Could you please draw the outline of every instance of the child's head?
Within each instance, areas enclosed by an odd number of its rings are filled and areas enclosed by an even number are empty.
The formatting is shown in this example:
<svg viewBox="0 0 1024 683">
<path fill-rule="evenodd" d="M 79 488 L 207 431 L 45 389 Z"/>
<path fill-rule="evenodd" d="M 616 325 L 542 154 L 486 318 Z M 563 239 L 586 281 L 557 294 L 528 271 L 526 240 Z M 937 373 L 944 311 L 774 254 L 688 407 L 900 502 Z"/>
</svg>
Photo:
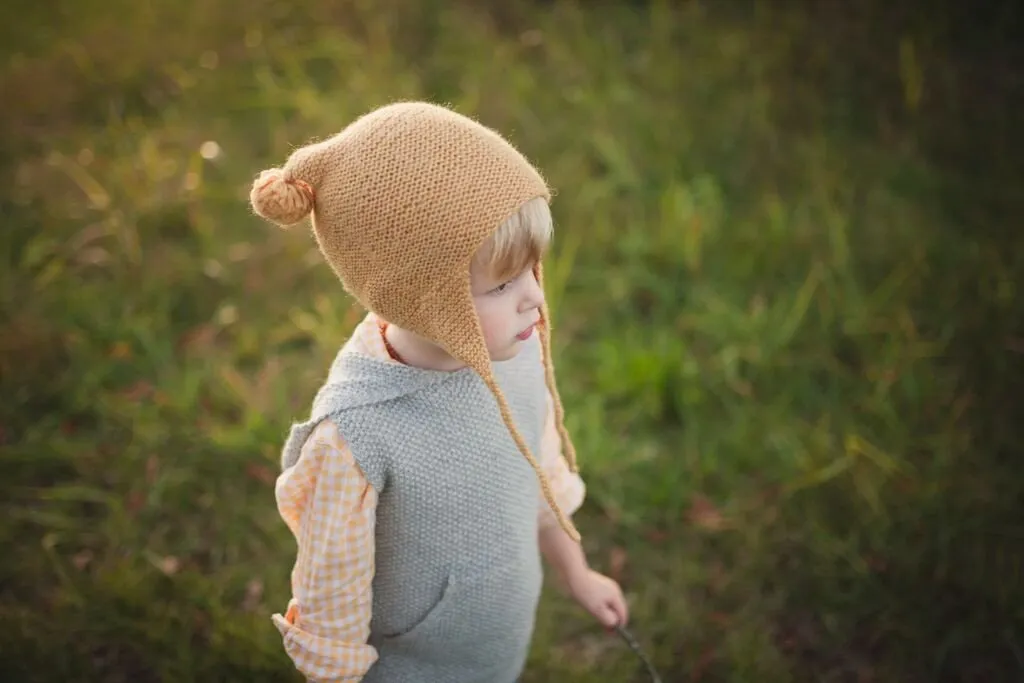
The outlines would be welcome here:
<svg viewBox="0 0 1024 683">
<path fill-rule="evenodd" d="M 346 289 L 358 302 L 384 319 L 434 343 L 493 382 L 488 350 L 476 309 L 491 311 L 478 291 L 485 279 L 509 279 L 532 267 L 541 279 L 540 257 L 550 238 L 549 188 L 537 170 L 498 133 L 446 108 L 417 101 L 388 105 L 360 117 L 331 138 L 294 150 L 283 168 L 264 171 L 254 184 L 249 197 L 256 213 L 285 226 L 300 222 L 310 213 L 317 244 Z M 545 318 L 541 301 L 521 314 L 521 319 Z"/>
<path fill-rule="evenodd" d="M 552 219 L 547 202 L 539 197 L 530 200 L 504 221 L 476 252 L 470 266 L 471 286 L 475 308 L 491 361 L 509 360 L 517 354 L 522 343 L 531 336 L 542 317 L 545 303 L 543 290 L 538 281 L 536 270 L 551 240 Z"/>
<path fill-rule="evenodd" d="M 550 191 L 539 172 L 497 132 L 446 108 L 422 102 L 403 102 L 382 107 L 357 119 L 333 137 L 295 150 L 283 168 L 265 170 L 253 183 L 249 202 L 258 214 L 283 226 L 297 224 L 311 214 L 314 233 L 321 251 L 347 291 L 364 307 L 394 324 L 432 342 L 478 373 L 494 394 L 516 444 L 538 472 L 544 492 L 571 535 L 577 535 L 554 504 L 545 479 L 512 420 L 510 410 L 493 373 L 491 361 L 514 357 L 520 345 L 516 335 L 538 327 L 548 386 L 561 419 L 550 356 L 549 318 L 543 296 L 541 258 L 551 238 Z M 559 424 L 566 456 L 575 468 L 571 443 Z"/>
</svg>

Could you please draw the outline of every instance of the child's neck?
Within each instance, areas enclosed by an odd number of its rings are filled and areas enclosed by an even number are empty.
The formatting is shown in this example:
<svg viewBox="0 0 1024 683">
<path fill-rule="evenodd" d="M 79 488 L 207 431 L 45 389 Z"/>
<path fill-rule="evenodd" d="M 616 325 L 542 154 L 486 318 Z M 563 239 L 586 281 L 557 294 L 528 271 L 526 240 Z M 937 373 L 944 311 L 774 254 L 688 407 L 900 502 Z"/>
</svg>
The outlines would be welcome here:
<svg viewBox="0 0 1024 683">
<path fill-rule="evenodd" d="M 428 370 L 449 371 L 456 371 L 466 366 L 459 361 L 435 344 L 409 331 L 392 324 L 386 324 L 383 337 L 404 364 Z"/>
</svg>

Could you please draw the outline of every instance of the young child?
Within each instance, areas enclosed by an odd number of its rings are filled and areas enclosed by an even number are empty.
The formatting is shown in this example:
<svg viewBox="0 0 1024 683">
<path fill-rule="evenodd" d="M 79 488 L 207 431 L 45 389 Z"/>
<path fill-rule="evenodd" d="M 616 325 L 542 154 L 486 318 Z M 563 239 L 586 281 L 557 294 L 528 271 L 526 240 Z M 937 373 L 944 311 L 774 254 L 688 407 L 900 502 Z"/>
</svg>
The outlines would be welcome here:
<svg viewBox="0 0 1024 683">
<path fill-rule="evenodd" d="M 295 150 L 283 169 L 264 170 L 253 184 L 249 200 L 258 215 L 287 227 L 310 215 L 318 246 L 345 288 L 369 313 L 339 352 L 305 422 L 293 425 L 286 440 L 276 494 L 279 511 L 298 541 L 291 600 L 285 615 L 272 615 L 290 657 L 307 680 L 400 683 L 513 683 L 521 674 L 531 641 L 545 558 L 566 591 L 606 627 L 627 622 L 627 606 L 617 583 L 589 568 L 569 517 L 582 503 L 584 489 L 565 428 L 550 356 L 550 320 L 543 295 L 541 259 L 551 238 L 550 193 L 541 175 L 501 136 L 469 118 L 434 104 L 402 101 L 367 113 L 332 138 Z"/>
</svg>

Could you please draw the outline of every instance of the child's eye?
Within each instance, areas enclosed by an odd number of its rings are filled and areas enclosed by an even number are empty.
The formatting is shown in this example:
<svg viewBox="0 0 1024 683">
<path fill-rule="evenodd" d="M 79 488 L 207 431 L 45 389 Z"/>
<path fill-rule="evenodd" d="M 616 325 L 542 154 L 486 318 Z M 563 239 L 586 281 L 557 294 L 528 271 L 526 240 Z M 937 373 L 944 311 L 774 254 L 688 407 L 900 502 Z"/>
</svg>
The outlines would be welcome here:
<svg viewBox="0 0 1024 683">
<path fill-rule="evenodd" d="M 511 282 L 505 282 L 491 290 L 493 294 L 501 294 L 510 286 Z"/>
</svg>

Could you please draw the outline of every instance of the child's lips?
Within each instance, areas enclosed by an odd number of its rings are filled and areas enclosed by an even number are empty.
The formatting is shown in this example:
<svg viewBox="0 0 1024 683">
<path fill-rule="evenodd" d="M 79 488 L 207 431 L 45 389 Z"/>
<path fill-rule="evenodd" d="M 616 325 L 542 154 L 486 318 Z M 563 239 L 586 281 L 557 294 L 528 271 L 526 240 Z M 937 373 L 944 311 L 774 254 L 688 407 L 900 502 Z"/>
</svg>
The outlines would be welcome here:
<svg viewBox="0 0 1024 683">
<path fill-rule="evenodd" d="M 517 335 L 516 334 L 516 338 L 523 341 L 529 338 L 532 334 L 536 325 L 535 323 Z"/>
</svg>

